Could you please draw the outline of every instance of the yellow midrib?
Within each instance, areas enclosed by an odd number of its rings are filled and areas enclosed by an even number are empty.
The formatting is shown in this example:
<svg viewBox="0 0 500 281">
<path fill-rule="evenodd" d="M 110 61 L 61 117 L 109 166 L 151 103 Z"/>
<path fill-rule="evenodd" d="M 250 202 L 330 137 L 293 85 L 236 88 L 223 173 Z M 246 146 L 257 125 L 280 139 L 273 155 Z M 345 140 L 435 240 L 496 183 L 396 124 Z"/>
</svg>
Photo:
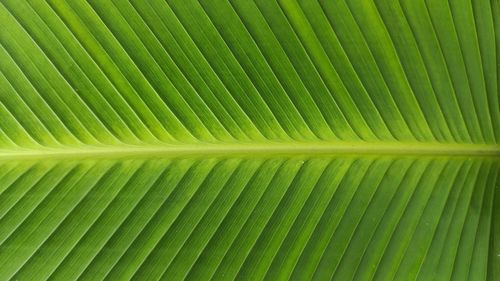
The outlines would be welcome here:
<svg viewBox="0 0 500 281">
<path fill-rule="evenodd" d="M 433 155 L 461 155 L 500 156 L 500 145 L 494 144 L 451 144 L 429 143 L 387 143 L 352 143 L 348 142 L 336 143 L 327 142 L 321 143 L 308 143 L 299 142 L 295 143 L 264 143 L 232 144 L 210 144 L 162 145 L 135 146 L 131 145 L 115 146 L 87 146 L 75 148 L 59 148 L 0 150 L 0 158 L 18 158 L 33 157 L 37 158 L 52 157 L 72 157 L 138 155 L 196 155 L 215 154 L 219 155 L 230 154 L 257 154 L 261 155 L 274 154 L 334 154 L 338 153 L 349 154 L 366 154 Z"/>
</svg>

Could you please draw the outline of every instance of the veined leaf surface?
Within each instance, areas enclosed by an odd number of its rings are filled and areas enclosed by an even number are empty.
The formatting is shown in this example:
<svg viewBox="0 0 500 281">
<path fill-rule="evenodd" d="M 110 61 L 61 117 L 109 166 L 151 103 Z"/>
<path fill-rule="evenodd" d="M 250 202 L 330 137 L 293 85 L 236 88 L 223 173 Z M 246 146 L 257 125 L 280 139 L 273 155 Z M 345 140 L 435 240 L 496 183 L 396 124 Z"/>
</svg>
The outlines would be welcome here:
<svg viewBox="0 0 500 281">
<path fill-rule="evenodd" d="M 349 156 L 335 157 L 281 156 L 277 157 L 233 157 L 153 159 L 79 160 L 44 160 L 1 163 L 0 208 L 0 276 L 6 280 L 74 280 L 126 280 L 130 279 L 147 280 L 262 280 L 380 280 L 485 279 L 487 274 L 488 251 L 492 250 L 489 245 L 492 218 L 498 214 L 498 207 L 493 207 L 494 190 L 498 183 L 498 161 L 490 158 L 457 158 L 366 156 L 362 158 Z"/>
<path fill-rule="evenodd" d="M 104 280 L 211 280 L 463 280 L 495 280 L 500 277 L 499 170 L 500 111 L 499 92 L 500 0 L 439 0 L 332 0 L 0 0 L 0 257 L 0 280 Z"/>
</svg>

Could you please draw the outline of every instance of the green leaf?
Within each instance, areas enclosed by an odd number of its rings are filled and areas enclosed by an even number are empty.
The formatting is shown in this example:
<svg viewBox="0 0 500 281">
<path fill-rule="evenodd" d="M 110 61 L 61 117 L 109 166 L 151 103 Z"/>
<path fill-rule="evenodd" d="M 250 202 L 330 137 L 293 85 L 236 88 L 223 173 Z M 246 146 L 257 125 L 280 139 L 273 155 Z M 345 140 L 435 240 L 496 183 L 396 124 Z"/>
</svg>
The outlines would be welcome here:
<svg viewBox="0 0 500 281">
<path fill-rule="evenodd" d="M 500 70 L 500 1 L 442 0 L 181 0 L 0 0 L 0 280 L 104 280 L 183 280 L 333 280 L 496 280 L 500 276 L 499 171 L 500 112 L 499 91 Z"/>
<path fill-rule="evenodd" d="M 498 184 L 499 160 L 490 158 L 410 157 L 375 156 L 357 157 L 348 156 L 338 157 L 281 156 L 277 157 L 158 158 L 103 160 L 60 160 L 10 161 L 0 163 L 0 259 L 2 280 L 73 280 L 78 278 L 86 280 L 127 280 L 132 278 L 144 280 L 210 280 L 286 280 L 332 279 L 337 280 L 406 280 L 453 279 L 486 280 L 488 251 L 497 258 L 498 247 L 490 249 L 489 242 L 494 220 L 493 193 Z"/>
<path fill-rule="evenodd" d="M 451 149 L 457 153 L 498 153 L 500 122 L 498 91 L 495 43 L 496 3 L 471 3 L 465 0 L 446 1 L 318 1 L 300 0 L 256 1 L 162 1 L 76 1 L 2 0 L 0 7 L 1 37 L 0 113 L 2 117 L 0 136 L 0 152 L 5 155 L 57 153 L 88 154 L 183 150 L 288 150 L 296 146 L 304 150 L 320 147 L 324 150 L 390 150 L 408 152 L 431 152 Z"/>
</svg>

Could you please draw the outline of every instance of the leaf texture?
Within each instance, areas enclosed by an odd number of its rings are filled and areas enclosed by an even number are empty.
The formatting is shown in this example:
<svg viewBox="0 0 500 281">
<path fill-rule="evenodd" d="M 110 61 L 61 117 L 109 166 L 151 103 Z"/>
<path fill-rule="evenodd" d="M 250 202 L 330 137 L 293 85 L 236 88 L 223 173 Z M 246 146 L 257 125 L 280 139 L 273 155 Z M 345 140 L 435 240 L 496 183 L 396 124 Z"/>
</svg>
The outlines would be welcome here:
<svg viewBox="0 0 500 281">
<path fill-rule="evenodd" d="M 500 1 L 492 0 L 113 0 L 0 0 L 0 280 L 457 280 L 497 280 L 500 276 L 500 197 L 499 168 L 500 112 L 499 91 L 500 71 Z"/>
<path fill-rule="evenodd" d="M 472 151 L 484 149 L 497 154 L 500 135 L 500 113 L 498 97 L 497 45 L 498 1 L 387 1 L 231 0 L 203 1 L 189 0 L 114 1 L 2 0 L 0 4 L 0 72 L 0 117 L 0 148 L 4 153 L 33 151 L 104 148 L 203 146 L 298 144 L 351 145 L 402 144 L 407 151 L 416 146 L 460 144 Z"/>
<path fill-rule="evenodd" d="M 0 192 L 0 275 L 2 280 L 103 280 L 159 280 L 318 280 L 485 280 L 493 209 L 493 192 L 498 183 L 498 161 L 490 158 L 469 160 L 464 158 L 320 157 L 295 156 L 264 158 L 201 158 L 94 160 L 44 160 L 1 163 Z"/>
</svg>

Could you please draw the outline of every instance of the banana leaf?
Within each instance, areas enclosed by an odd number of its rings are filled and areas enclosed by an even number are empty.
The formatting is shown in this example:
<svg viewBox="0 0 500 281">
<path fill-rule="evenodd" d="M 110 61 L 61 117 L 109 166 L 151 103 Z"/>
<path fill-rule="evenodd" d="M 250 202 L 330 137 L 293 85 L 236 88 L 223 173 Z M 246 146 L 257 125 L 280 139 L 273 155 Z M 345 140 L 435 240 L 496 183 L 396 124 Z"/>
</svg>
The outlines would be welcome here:
<svg viewBox="0 0 500 281">
<path fill-rule="evenodd" d="M 455 280 L 499 280 L 500 276 L 500 0 L 0 0 L 0 280 Z"/>
</svg>

